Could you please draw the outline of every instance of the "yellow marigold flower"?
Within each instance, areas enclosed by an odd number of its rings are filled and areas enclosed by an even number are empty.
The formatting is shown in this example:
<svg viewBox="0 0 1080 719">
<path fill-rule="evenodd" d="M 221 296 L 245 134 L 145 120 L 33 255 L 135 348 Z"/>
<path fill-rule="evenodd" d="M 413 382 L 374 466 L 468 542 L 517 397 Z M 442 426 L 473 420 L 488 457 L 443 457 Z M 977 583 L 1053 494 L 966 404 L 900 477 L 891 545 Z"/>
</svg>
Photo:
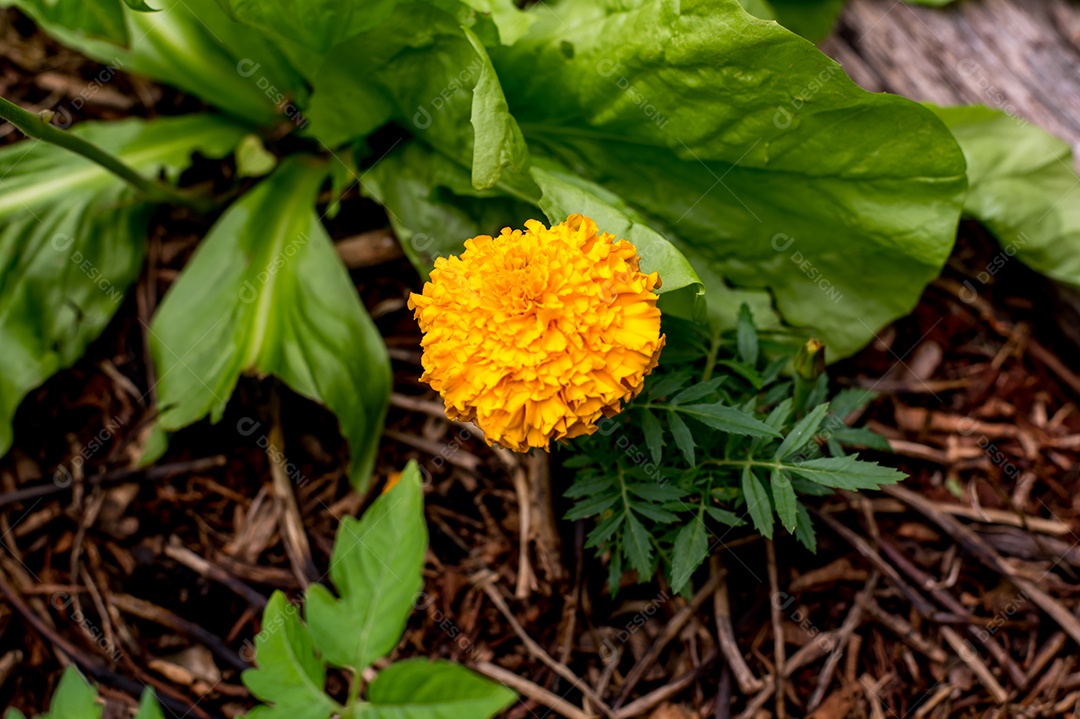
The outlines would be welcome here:
<svg viewBox="0 0 1080 719">
<path fill-rule="evenodd" d="M 439 258 L 421 294 L 412 294 L 409 303 L 423 332 L 423 380 L 442 395 L 449 418 L 474 422 L 484 433 L 486 440 L 520 452 L 596 431 L 596 420 L 616 414 L 624 403 L 639 394 L 645 378 L 657 364 L 664 343 L 654 290 L 661 285 L 657 273 L 642 274 L 636 248 L 629 242 L 601 232 L 592 220 L 576 214 L 549 229 L 540 221 L 528 220 L 525 231 L 505 228 L 498 237 L 480 236 L 468 240 L 460 257 Z"/>
</svg>

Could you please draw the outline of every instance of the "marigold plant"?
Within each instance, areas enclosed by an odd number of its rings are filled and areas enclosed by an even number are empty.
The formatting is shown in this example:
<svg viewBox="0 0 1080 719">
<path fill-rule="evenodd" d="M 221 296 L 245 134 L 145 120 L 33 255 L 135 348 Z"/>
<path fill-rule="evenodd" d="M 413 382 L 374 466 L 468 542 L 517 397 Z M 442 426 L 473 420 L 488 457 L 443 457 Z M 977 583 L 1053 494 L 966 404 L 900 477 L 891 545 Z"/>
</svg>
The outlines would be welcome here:
<svg viewBox="0 0 1080 719">
<path fill-rule="evenodd" d="M 423 379 L 443 396 L 448 417 L 477 424 L 489 441 L 523 453 L 533 446 L 547 449 L 551 441 L 594 433 L 598 419 L 612 416 L 641 391 L 644 379 L 657 364 L 665 339 L 660 330 L 661 315 L 654 290 L 661 285 L 658 273 L 642 273 L 635 245 L 600 231 L 592 219 L 576 214 L 550 228 L 535 220 L 527 221 L 525 230 L 503 229 L 499 237 L 479 236 L 467 241 L 462 255 L 438 259 L 422 294 L 412 294 L 409 304 L 423 330 Z"/>
</svg>

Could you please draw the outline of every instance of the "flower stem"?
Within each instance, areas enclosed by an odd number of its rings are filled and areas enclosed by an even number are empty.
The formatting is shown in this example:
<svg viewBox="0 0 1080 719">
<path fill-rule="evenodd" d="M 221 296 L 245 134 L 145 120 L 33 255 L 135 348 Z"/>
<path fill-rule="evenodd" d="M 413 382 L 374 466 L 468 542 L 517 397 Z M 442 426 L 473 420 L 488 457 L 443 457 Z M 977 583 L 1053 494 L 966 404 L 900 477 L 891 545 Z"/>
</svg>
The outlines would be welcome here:
<svg viewBox="0 0 1080 719">
<path fill-rule="evenodd" d="M 9 121 L 26 135 L 64 148 L 90 160 L 134 186 L 148 201 L 177 204 L 189 207 L 198 212 L 208 212 L 216 206 L 214 202 L 163 182 L 144 176 L 114 156 L 92 143 L 74 134 L 65 131 L 50 124 L 51 116 L 33 114 L 0 96 L 0 118 Z"/>
</svg>

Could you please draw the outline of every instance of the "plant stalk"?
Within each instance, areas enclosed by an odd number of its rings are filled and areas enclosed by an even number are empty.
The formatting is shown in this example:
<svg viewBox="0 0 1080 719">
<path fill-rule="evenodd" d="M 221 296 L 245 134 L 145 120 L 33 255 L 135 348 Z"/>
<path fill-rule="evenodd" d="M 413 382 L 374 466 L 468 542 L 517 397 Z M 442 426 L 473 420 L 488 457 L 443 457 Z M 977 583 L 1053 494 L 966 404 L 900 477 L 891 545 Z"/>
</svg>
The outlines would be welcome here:
<svg viewBox="0 0 1080 719">
<path fill-rule="evenodd" d="M 135 187 L 148 201 L 183 205 L 201 213 L 209 212 L 217 205 L 211 200 L 188 192 L 164 182 L 144 176 L 113 155 L 83 138 L 53 126 L 44 115 L 40 116 L 26 110 L 0 96 L 0 118 L 10 122 L 27 136 L 54 144 L 87 158 Z"/>
</svg>

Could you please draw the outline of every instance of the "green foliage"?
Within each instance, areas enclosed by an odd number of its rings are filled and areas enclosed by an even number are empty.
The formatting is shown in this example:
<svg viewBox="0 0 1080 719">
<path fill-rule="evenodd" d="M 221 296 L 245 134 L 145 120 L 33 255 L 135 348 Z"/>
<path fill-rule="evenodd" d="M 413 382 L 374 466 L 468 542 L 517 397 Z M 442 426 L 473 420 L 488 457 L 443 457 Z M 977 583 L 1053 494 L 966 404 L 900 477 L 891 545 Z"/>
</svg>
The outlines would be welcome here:
<svg viewBox="0 0 1080 719">
<path fill-rule="evenodd" d="M 759 336 L 745 306 L 735 332 L 707 335 L 689 322 L 665 319 L 671 347 L 685 347 L 698 357 L 694 362 L 654 373 L 647 379 L 643 393 L 617 418 L 605 421 L 597 434 L 575 444 L 572 456 L 563 463 L 578 471 L 566 496 L 575 501 L 566 519 L 596 519 L 586 543 L 601 553 L 611 552 L 612 590 L 617 588 L 623 565 L 635 570 L 643 581 L 660 567 L 676 593 L 687 587 L 695 570 L 731 529 L 749 522 L 765 537 L 774 537 L 776 519 L 813 552 L 814 530 L 800 496 L 827 493 L 833 489 L 870 489 L 902 480 L 902 473 L 846 453 L 850 445 L 889 450 L 883 439 L 867 431 L 852 432 L 843 419 L 872 398 L 872 393 L 848 389 L 827 402 L 826 376 L 819 376 L 807 398 L 807 411 L 795 411 L 795 381 L 781 374 L 794 355 L 776 336 Z"/>
<path fill-rule="evenodd" d="M 75 667 L 69 665 L 65 670 L 53 695 L 48 713 L 38 716 L 37 719 L 100 719 L 103 712 L 103 705 L 99 703 L 96 690 L 86 681 Z M 152 690 L 148 687 L 144 692 L 137 712 L 134 719 L 164 719 L 162 710 L 155 698 Z M 9 708 L 5 713 L 5 719 L 26 719 L 18 709 Z"/>
<path fill-rule="evenodd" d="M 108 323 L 141 269 L 146 232 L 153 205 L 143 202 L 125 182 L 90 161 L 43 141 L 0 148 L 0 285 L 0 335 L 3 339 L 0 355 L 0 456 L 8 450 L 12 442 L 11 420 L 22 398 L 55 372 L 74 363 Z M 219 158 L 230 152 L 243 134 L 243 129 L 218 117 L 194 115 L 149 121 L 133 119 L 112 123 L 85 123 L 72 131 L 147 174 L 165 172 L 174 177 L 189 164 L 193 152 Z"/>
<path fill-rule="evenodd" d="M 376 327 L 366 312 L 315 211 L 315 198 L 328 173 L 325 161 L 295 154 L 221 216 L 165 297 L 151 324 L 151 350 L 159 375 L 160 428 L 171 432 L 209 415 L 215 423 L 221 418 L 236 382 L 242 374 L 275 375 L 300 394 L 326 405 L 337 415 L 352 454 L 352 478 L 357 487 L 364 490 L 372 468 L 390 386 L 389 360 Z"/>
<path fill-rule="evenodd" d="M 932 107 L 953 132 L 966 156 L 970 189 L 965 201 L 964 213 L 981 221 L 999 240 L 1004 251 L 976 278 L 983 284 L 1013 255 L 1037 271 L 1080 290 L 1080 181 L 1075 170 L 1072 150 L 1067 143 L 1019 118 L 982 106 Z"/>
<path fill-rule="evenodd" d="M 255 643 L 257 667 L 244 671 L 241 681 L 261 703 L 247 714 L 248 719 L 328 719 L 335 717 L 374 719 L 489 719 L 516 701 L 514 692 L 449 661 L 408 660 L 383 667 L 367 688 L 365 701 L 361 699 L 361 672 L 392 651 L 400 639 L 420 589 L 427 539 L 420 472 L 415 462 L 410 462 L 396 486 L 378 498 L 360 520 L 345 517 L 339 529 L 331 559 L 330 576 L 340 598 L 336 599 L 318 583 L 307 588 L 305 625 L 298 608 L 278 590 L 269 599 Z M 95 691 L 74 668 L 68 667 L 53 697 L 49 713 L 37 719 L 100 719 L 103 708 Z M 351 673 L 351 693 L 343 705 L 325 693 L 328 665 Z M 148 688 L 135 719 L 163 719 L 163 712 Z M 26 719 L 18 710 L 8 709 L 5 719 Z"/>
</svg>

